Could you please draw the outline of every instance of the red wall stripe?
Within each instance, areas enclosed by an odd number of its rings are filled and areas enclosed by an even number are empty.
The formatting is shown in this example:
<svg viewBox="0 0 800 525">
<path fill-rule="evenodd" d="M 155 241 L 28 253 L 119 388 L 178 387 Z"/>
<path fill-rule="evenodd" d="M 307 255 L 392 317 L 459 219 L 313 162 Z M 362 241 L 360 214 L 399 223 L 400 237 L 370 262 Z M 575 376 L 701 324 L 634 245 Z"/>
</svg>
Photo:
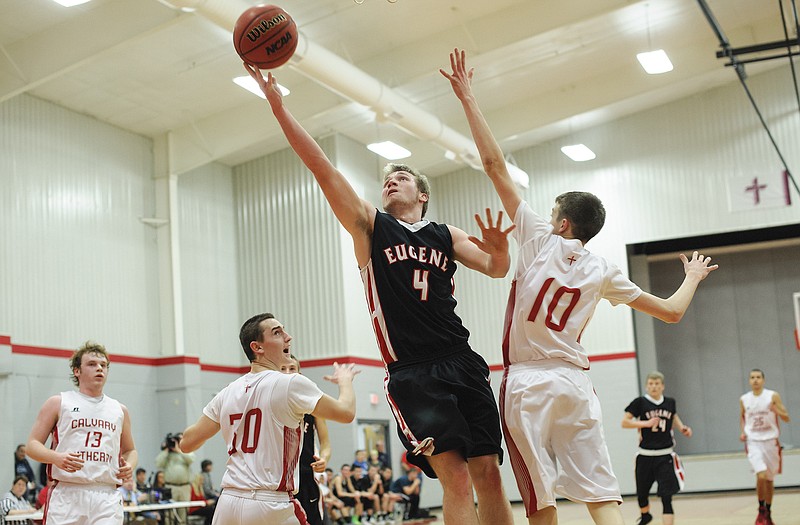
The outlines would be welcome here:
<svg viewBox="0 0 800 525">
<path fill-rule="evenodd" d="M 145 357 L 116 354 L 111 354 L 111 363 L 119 363 L 149 366 L 190 365 L 199 365 L 202 371 L 216 372 L 236 374 L 244 374 L 250 370 L 250 366 L 232 366 L 201 363 L 197 356 L 185 356 Z M 352 356 L 340 356 L 333 358 L 310 359 L 301 361 L 301 367 L 313 367 L 332 366 L 334 362 L 342 364 L 353 364 L 365 366 L 384 368 L 382 360 Z M 13 354 L 32 355 L 50 357 L 69 358 L 74 351 L 61 349 L 22 345 L 12 344 L 10 336 L 0 336 L 0 344 L 11 345 Z M 624 352 L 589 356 L 589 362 L 629 359 L 633 359 L 637 356 L 635 352 Z M 496 372 L 505 369 L 502 364 L 489 365 L 490 370 Z"/>
</svg>

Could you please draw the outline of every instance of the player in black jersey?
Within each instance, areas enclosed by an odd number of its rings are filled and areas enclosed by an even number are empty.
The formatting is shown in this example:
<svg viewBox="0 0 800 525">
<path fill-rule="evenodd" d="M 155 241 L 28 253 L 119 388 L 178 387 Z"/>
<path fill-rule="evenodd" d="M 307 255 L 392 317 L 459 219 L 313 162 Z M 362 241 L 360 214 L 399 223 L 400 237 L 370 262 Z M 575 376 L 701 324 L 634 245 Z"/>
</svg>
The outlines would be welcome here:
<svg viewBox="0 0 800 525">
<path fill-rule="evenodd" d="M 673 424 L 685 437 L 691 437 L 692 432 L 691 428 L 683 424 L 676 411 L 676 399 L 663 396 L 664 386 L 664 375 L 656 371 L 647 376 L 646 388 L 647 394 L 632 401 L 625 410 L 625 415 L 622 421 L 623 428 L 637 428 L 640 433 L 640 442 L 635 471 L 637 494 L 641 515 L 638 524 L 645 525 L 653 519 L 649 511 L 649 492 L 654 482 L 658 483 L 657 495 L 661 498 L 663 506 L 662 520 L 664 525 L 672 525 L 674 521 L 674 513 L 671 502 L 672 496 L 681 490 L 683 482 L 683 474 L 679 459 L 673 450 L 674 445 Z"/>
<path fill-rule="evenodd" d="M 303 420 L 303 440 L 299 460 L 299 487 L 295 497 L 301 504 L 306 514 L 309 525 L 323 525 L 321 493 L 314 473 L 324 472 L 331 455 L 331 448 L 326 420 L 306 413 Z M 301 367 L 298 359 L 294 355 L 290 355 L 293 364 L 281 366 L 281 373 L 300 373 Z M 319 454 L 315 454 L 315 434 L 319 439 Z"/>
<path fill-rule="evenodd" d="M 382 199 L 383 214 L 358 194 L 286 108 L 271 72 L 265 81 L 259 70 L 245 64 L 245 68 L 260 86 L 292 148 L 315 177 L 339 222 L 351 235 L 381 356 L 387 368 L 387 397 L 398 425 L 398 434 L 409 452 L 409 460 L 442 482 L 444 522 L 465 525 L 513 523 L 510 506 L 503 490 L 498 464 L 502 456 L 499 411 L 488 381 L 489 371 L 485 361 L 468 347 L 468 332 L 456 314 L 452 280 L 457 262 L 492 277 L 505 277 L 510 265 L 507 237 L 512 228 L 501 230 L 502 212 L 495 221 L 487 209 L 487 225 L 476 215 L 483 238 L 470 237 L 460 228 L 423 221 L 431 191 L 425 177 L 406 165 L 390 164 L 384 172 Z M 474 506 L 473 486 L 478 498 L 478 513 Z"/>
</svg>

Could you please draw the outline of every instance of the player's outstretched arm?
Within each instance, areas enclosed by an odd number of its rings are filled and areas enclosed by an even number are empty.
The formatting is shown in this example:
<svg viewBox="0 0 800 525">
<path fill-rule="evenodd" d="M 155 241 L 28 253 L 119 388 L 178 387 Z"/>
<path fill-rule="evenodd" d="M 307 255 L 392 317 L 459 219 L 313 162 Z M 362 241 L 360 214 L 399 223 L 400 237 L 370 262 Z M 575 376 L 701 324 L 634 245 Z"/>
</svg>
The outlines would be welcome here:
<svg viewBox="0 0 800 525">
<path fill-rule="evenodd" d="M 668 323 L 676 323 L 681 320 L 693 298 L 695 292 L 700 282 L 711 272 L 717 269 L 719 265 L 711 265 L 711 257 L 706 257 L 695 251 L 690 261 L 683 253 L 680 258 L 684 265 L 685 277 L 677 291 L 667 299 L 660 298 L 644 291 L 637 299 L 628 304 L 633 308 Z"/>
<path fill-rule="evenodd" d="M 180 450 L 186 453 L 193 452 L 202 446 L 205 442 L 216 434 L 220 429 L 220 425 L 203 414 L 196 423 L 188 427 L 184 432 L 179 444 Z"/>
<path fill-rule="evenodd" d="M 786 408 L 783 404 L 780 396 L 776 391 L 773 395 L 771 409 L 785 422 L 790 422 L 790 418 L 788 412 Z"/>
<path fill-rule="evenodd" d="M 259 69 L 245 63 L 244 66 L 252 78 L 256 81 L 267 98 L 273 113 L 290 145 L 301 160 L 312 173 L 323 192 L 337 218 L 346 230 L 358 241 L 357 236 L 363 236 L 366 232 L 370 234 L 376 211 L 374 206 L 360 198 L 343 174 L 337 170 L 311 135 L 305 130 L 284 105 L 275 77 L 269 72 L 266 80 Z"/>
<path fill-rule="evenodd" d="M 440 73 L 449 80 L 455 94 L 461 102 L 470 127 L 471 132 L 479 152 L 484 170 L 491 180 L 499 197 L 508 215 L 513 219 L 521 200 L 520 196 L 508 172 L 504 156 L 500 147 L 492 133 L 478 105 L 471 88 L 471 83 L 474 70 L 466 68 L 465 52 L 456 48 L 450 55 L 452 74 L 440 69 Z"/>
<path fill-rule="evenodd" d="M 312 413 L 315 417 L 320 417 L 342 423 L 349 423 L 355 418 L 355 398 L 352 384 L 353 378 L 361 371 L 355 369 L 353 364 L 340 365 L 334 362 L 334 371 L 332 375 L 328 376 L 324 376 L 324 379 L 332 382 L 338 385 L 339 389 L 339 398 L 335 399 L 325 394 L 321 397 Z"/>
<path fill-rule="evenodd" d="M 513 224 L 504 231 L 501 227 L 504 212 L 499 211 L 496 223 L 493 219 L 491 209 L 485 209 L 487 224 L 485 225 L 479 215 L 475 213 L 475 218 L 482 233 L 482 237 L 469 236 L 463 230 L 448 224 L 452 239 L 454 259 L 472 269 L 491 277 L 500 278 L 506 275 L 510 266 L 510 258 L 508 250 L 508 234 L 515 228 Z"/>
</svg>

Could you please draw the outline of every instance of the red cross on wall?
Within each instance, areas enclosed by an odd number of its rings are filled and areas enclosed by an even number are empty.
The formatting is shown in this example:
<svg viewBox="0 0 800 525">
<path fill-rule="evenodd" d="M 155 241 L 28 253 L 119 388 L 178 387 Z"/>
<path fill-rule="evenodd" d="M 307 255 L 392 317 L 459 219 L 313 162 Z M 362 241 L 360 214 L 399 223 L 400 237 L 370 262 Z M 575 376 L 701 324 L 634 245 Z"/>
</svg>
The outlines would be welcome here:
<svg viewBox="0 0 800 525">
<path fill-rule="evenodd" d="M 745 187 L 745 192 L 753 191 L 754 201 L 756 205 L 760 203 L 760 191 L 766 189 L 767 185 L 758 183 L 758 179 L 756 176 L 753 180 L 752 185 Z"/>
</svg>

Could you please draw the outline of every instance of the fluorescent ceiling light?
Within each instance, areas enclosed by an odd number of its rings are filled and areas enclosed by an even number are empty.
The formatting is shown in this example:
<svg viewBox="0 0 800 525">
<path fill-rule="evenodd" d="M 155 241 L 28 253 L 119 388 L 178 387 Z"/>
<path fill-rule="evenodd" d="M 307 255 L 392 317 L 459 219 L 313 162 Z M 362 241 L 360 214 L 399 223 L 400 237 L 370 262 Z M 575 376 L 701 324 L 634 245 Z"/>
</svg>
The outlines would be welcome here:
<svg viewBox="0 0 800 525">
<path fill-rule="evenodd" d="M 381 142 L 373 143 L 367 145 L 367 148 L 371 151 L 383 157 L 388 160 L 396 160 L 406 158 L 411 156 L 411 152 L 391 141 L 385 141 Z"/>
<path fill-rule="evenodd" d="M 523 170 L 510 162 L 506 161 L 506 166 L 510 176 L 513 182 L 519 186 L 523 188 L 529 188 L 529 175 Z"/>
<path fill-rule="evenodd" d="M 591 160 L 595 159 L 596 157 L 595 153 L 583 144 L 579 144 L 575 145 L 571 145 L 562 147 L 561 150 L 564 154 L 574 161 L 579 162 Z"/>
<path fill-rule="evenodd" d="M 55 2 L 65 7 L 70 7 L 86 3 L 91 0 L 52 0 Z"/>
<path fill-rule="evenodd" d="M 637 59 L 648 74 L 659 74 L 671 71 L 673 70 L 673 65 L 663 49 L 641 53 L 637 54 Z"/>
<path fill-rule="evenodd" d="M 233 78 L 234 83 L 256 95 L 263 99 L 267 99 L 261 90 L 257 82 L 253 78 L 248 75 L 237 77 Z M 290 94 L 290 90 L 278 83 L 278 88 L 283 96 Z"/>
</svg>

